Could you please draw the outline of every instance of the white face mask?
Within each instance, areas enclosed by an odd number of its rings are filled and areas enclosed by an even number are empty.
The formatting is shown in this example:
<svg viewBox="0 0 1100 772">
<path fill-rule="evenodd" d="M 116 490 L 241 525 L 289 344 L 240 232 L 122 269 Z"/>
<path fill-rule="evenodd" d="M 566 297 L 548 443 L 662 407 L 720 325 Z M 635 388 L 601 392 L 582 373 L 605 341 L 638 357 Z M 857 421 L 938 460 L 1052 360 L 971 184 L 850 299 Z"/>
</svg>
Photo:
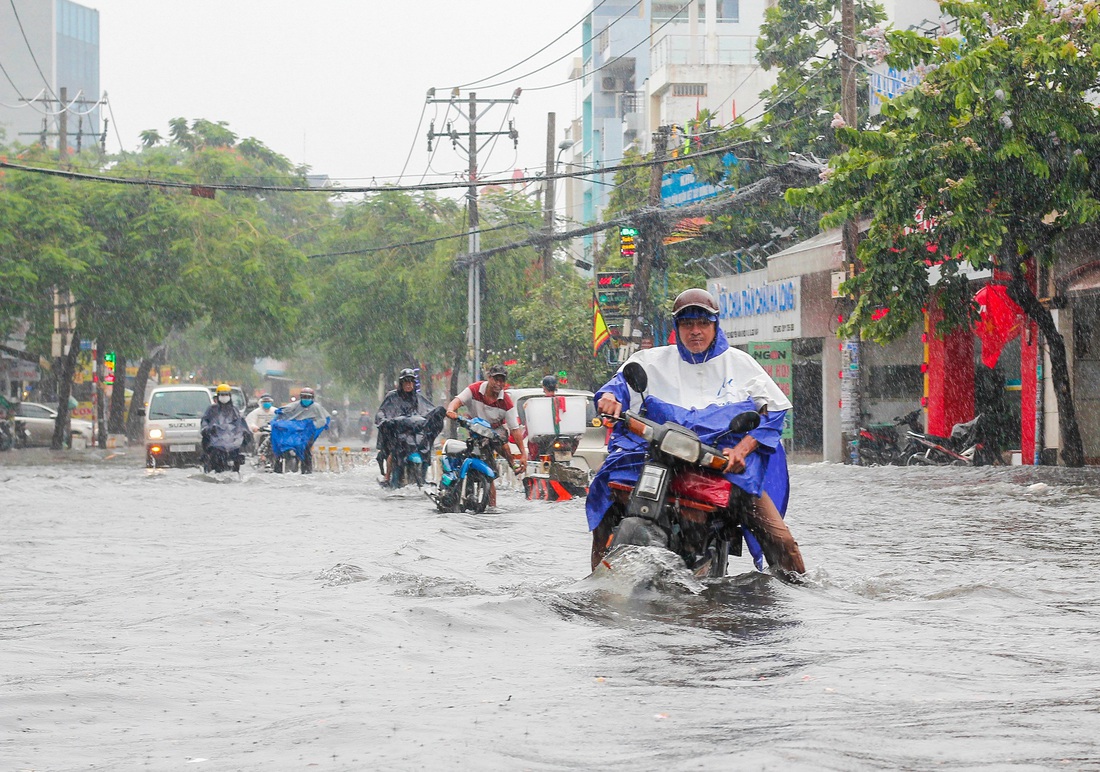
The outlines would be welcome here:
<svg viewBox="0 0 1100 772">
<path fill-rule="evenodd" d="M 218 401 L 222 404 L 228 404 L 231 400 L 231 395 L 218 395 Z"/>
</svg>

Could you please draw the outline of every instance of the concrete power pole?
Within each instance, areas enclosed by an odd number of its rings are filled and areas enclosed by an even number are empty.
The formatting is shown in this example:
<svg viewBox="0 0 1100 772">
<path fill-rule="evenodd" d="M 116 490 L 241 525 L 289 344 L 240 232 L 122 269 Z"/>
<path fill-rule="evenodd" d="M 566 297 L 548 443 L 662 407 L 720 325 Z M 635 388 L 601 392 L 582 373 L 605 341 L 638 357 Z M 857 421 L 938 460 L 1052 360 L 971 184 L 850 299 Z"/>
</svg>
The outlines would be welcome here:
<svg viewBox="0 0 1100 772">
<path fill-rule="evenodd" d="M 59 137 L 58 142 L 59 166 L 63 168 L 67 166 L 67 150 L 68 134 L 67 127 L 68 105 L 67 88 L 62 86 L 59 90 L 60 108 L 58 127 L 58 131 Z"/>
<path fill-rule="evenodd" d="M 483 260 L 476 256 L 480 250 L 478 203 L 478 137 L 509 136 L 518 146 L 518 133 L 510 120 L 508 130 L 478 132 L 477 121 L 495 104 L 517 104 L 521 89 L 516 89 L 511 99 L 477 99 L 476 93 L 470 91 L 464 116 L 468 122 L 467 142 L 469 185 L 468 193 L 469 252 L 471 256 L 466 262 L 468 273 L 468 316 L 467 339 L 468 352 L 467 361 L 471 382 L 477 380 L 481 370 L 481 273 Z M 431 150 L 433 141 L 436 137 L 445 136 L 451 139 L 453 145 L 457 145 L 460 134 L 449 123 L 444 132 L 436 132 L 433 120 L 428 133 L 428 149 Z M 448 103 L 461 115 L 463 111 L 457 88 L 449 99 L 436 99 L 434 87 L 428 91 L 427 103 Z M 479 114 L 478 105 L 486 105 L 486 109 Z"/>
<path fill-rule="evenodd" d="M 863 360 L 860 336 L 858 331 L 842 343 L 841 370 L 841 430 L 844 442 L 844 452 L 850 454 L 851 463 L 859 464 L 858 444 L 859 430 L 862 419 L 862 382 Z M 856 60 L 854 0 L 842 0 L 841 14 L 842 33 L 840 62 L 842 85 L 841 116 L 847 126 L 858 128 L 858 118 L 856 96 Z M 842 238 L 848 280 L 852 278 L 859 272 L 857 252 L 859 234 L 858 223 L 854 220 L 850 220 L 843 225 Z M 850 300 L 844 304 L 849 312 L 854 308 L 854 303 Z"/>
<path fill-rule="evenodd" d="M 640 224 L 640 239 L 635 258 L 635 271 L 632 304 L 630 340 L 629 351 L 635 350 L 635 344 L 642 334 L 646 321 L 653 321 L 652 306 L 650 302 L 650 285 L 653 269 L 657 260 L 659 246 L 664 230 L 657 219 L 648 219 Z M 653 163 L 647 200 L 647 208 L 659 208 L 661 204 L 661 186 L 666 158 L 670 127 L 662 126 L 653 134 L 654 144 Z"/>
<path fill-rule="evenodd" d="M 555 189 L 556 157 L 555 153 L 556 113 L 550 112 L 547 116 L 547 126 L 546 169 L 544 183 L 544 222 L 547 238 L 552 235 L 554 227 Z M 542 254 L 542 266 L 544 280 L 548 282 L 553 278 L 553 242 L 548 239 Z"/>
</svg>

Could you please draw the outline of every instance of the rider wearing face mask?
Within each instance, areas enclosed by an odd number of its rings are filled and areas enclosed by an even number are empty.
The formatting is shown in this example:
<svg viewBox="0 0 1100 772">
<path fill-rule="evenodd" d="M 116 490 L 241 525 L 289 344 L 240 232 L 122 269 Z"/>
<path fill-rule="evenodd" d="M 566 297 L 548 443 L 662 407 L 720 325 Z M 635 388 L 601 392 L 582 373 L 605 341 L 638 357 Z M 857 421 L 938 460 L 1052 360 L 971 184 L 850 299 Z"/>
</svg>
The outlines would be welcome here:
<svg viewBox="0 0 1100 772">
<path fill-rule="evenodd" d="M 240 430 L 246 439 L 243 445 L 248 445 L 251 440 L 251 435 L 248 431 L 246 423 L 240 412 L 232 403 L 232 394 L 231 387 L 224 383 L 217 386 L 215 392 L 215 402 L 207 408 L 200 422 L 200 428 L 202 436 L 202 446 L 204 454 L 209 451 L 211 438 L 216 433 L 229 433 Z"/>
<path fill-rule="evenodd" d="M 298 401 L 290 403 L 279 408 L 279 418 L 286 420 L 312 420 L 316 429 L 320 429 L 326 425 L 328 414 L 319 402 L 315 401 L 315 394 L 313 388 L 305 387 L 300 390 Z M 306 447 L 304 457 L 301 461 L 301 473 L 312 473 L 312 441 Z"/>
<path fill-rule="evenodd" d="M 265 393 L 260 398 L 260 402 L 259 406 L 250 412 L 246 418 L 246 422 L 253 433 L 257 433 L 262 429 L 270 424 L 275 417 L 275 409 L 273 403 L 273 397 L 269 394 Z"/>
<path fill-rule="evenodd" d="M 733 404 L 752 398 L 763 418 L 759 427 L 746 435 L 736 446 L 724 448 L 728 473 L 743 473 L 748 455 L 755 453 L 766 456 L 768 464 L 762 493 L 755 501 L 746 541 L 759 566 L 762 555 L 773 568 L 792 573 L 806 572 L 798 546 L 783 520 L 788 491 L 786 459 L 780 441 L 784 415 L 792 404 L 751 355 L 730 347 L 718 323 L 719 308 L 712 295 L 704 289 L 688 289 L 675 298 L 673 309 L 677 343 L 636 352 L 629 360 L 643 365 L 648 377 L 647 395 L 681 407 L 704 411 L 708 406 Z M 632 483 L 640 471 L 626 463 L 628 449 L 622 436 L 613 437 L 607 460 L 591 484 L 586 503 L 588 523 L 593 535 L 592 562 L 593 570 L 605 554 L 613 530 L 623 513 L 607 483 L 615 474 Z M 621 370 L 596 393 L 597 412 L 614 416 L 640 405 L 640 397 L 628 387 Z"/>
</svg>

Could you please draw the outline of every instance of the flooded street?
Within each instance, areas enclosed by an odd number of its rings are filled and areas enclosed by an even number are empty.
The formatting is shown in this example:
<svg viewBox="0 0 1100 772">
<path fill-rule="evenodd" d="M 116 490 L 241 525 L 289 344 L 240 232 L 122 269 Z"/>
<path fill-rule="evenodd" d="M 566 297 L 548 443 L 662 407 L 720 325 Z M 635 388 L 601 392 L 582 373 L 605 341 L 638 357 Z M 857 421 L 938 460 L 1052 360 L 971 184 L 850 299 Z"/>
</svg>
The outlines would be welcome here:
<svg viewBox="0 0 1100 772">
<path fill-rule="evenodd" d="M 1100 769 L 1100 546 L 1100 481 L 1095 472 L 1052 469 L 858 468 L 823 465 L 794 466 L 790 522 L 809 566 L 809 582 L 795 587 L 751 570 L 749 558 L 731 559 L 731 577 L 704 588 L 647 553 L 605 578 L 586 579 L 589 548 L 582 503 L 531 503 L 514 491 L 501 492 L 499 514 L 442 516 L 414 489 L 391 495 L 378 488 L 374 464 L 342 474 L 273 475 L 247 470 L 240 481 L 212 482 L 193 469 L 147 472 L 133 460 L 20 465 L 10 453 L 0 467 L 0 665 L 0 769 L 501 769 Z"/>
</svg>

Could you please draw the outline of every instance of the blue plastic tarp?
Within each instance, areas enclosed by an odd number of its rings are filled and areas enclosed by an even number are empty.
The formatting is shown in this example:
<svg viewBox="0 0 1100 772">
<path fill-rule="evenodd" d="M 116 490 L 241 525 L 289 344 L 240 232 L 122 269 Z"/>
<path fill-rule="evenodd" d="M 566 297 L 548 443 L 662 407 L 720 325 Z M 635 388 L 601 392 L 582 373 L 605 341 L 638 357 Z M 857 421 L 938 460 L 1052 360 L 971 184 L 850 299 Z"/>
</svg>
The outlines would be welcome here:
<svg viewBox="0 0 1100 772">
<path fill-rule="evenodd" d="M 293 449 L 299 458 L 303 457 L 307 447 L 311 445 L 328 426 L 328 420 L 322 427 L 315 427 L 312 419 L 289 420 L 283 419 L 276 419 L 271 422 L 271 432 L 270 437 L 273 453 L 278 456 Z"/>
</svg>

